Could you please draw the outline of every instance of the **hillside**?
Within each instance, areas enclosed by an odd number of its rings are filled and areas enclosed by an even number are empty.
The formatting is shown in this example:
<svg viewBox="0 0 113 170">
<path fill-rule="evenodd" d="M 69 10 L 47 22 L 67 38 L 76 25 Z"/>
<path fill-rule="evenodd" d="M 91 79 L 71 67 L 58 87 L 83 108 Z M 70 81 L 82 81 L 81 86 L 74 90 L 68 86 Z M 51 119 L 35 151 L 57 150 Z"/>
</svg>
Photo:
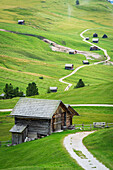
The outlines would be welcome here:
<svg viewBox="0 0 113 170">
<path fill-rule="evenodd" d="M 87 91 L 91 91 L 97 96 L 100 89 L 100 85 L 105 86 L 101 90 L 104 95 L 104 103 L 113 103 L 112 98 L 108 99 L 108 95 L 112 95 L 113 91 L 108 90 L 105 93 L 106 84 L 112 84 L 112 78 L 113 66 L 97 65 L 83 68 L 74 75 L 69 78 L 65 81 L 74 83 L 69 92 L 65 93 L 64 90 L 66 85 L 59 82 L 58 79 L 70 73 L 72 71 L 65 70 L 64 67 L 66 63 L 73 63 L 75 69 L 82 64 L 82 60 L 84 60 L 85 56 L 79 54 L 71 55 L 64 53 L 57 52 L 53 52 L 49 46 L 49 45 L 37 38 L 5 32 L 0 31 L 0 37 L 1 41 L 0 54 L 0 92 L 1 94 L 6 83 L 12 83 L 14 87 L 18 86 L 25 93 L 28 82 L 36 82 L 39 89 L 40 94 L 38 97 L 39 99 L 42 95 L 44 99 L 45 98 L 59 98 L 65 101 L 65 94 L 69 94 L 70 97 L 75 100 L 67 100 L 66 102 L 73 103 L 84 103 L 84 98 L 85 98 L 85 103 L 89 103 L 89 99 L 85 97 L 87 94 Z M 87 29 L 91 29 L 84 34 L 92 38 L 93 32 L 97 32 L 100 40 L 98 45 L 103 48 L 107 50 L 112 62 L 113 61 L 112 52 L 113 41 L 112 28 L 113 6 L 106 1 L 96 1 L 92 0 L 85 2 L 81 0 L 80 5 L 76 6 L 73 0 L 69 1 L 63 0 L 62 2 L 58 0 L 54 1 L 50 0 L 51 1 L 22 1 L 16 2 L 11 0 L 7 2 L 5 1 L 1 1 L 0 13 L 1 11 L 0 25 L 0 29 L 3 29 L 42 36 L 56 42 L 57 43 L 78 50 L 89 51 L 90 45 L 82 41 L 80 34 L 83 30 Z M 84 89 L 78 90 L 80 89 L 73 90 L 74 86 L 81 77 L 87 86 L 88 85 L 86 93 Z M 57 94 L 53 95 L 54 94 L 47 95 L 47 89 L 51 86 L 57 86 L 58 90 Z M 84 93 L 84 97 L 81 101 L 76 101 L 76 97 L 74 98 L 75 95 L 79 96 L 79 95 Z M 18 25 L 17 23 L 18 19 L 25 19 L 25 25 Z M 91 95 L 90 103 L 97 102 L 96 98 Z M 101 37 L 105 32 L 109 38 L 103 40 Z M 102 51 L 98 51 L 98 53 L 103 56 L 104 55 Z M 39 79 L 40 75 L 44 77 L 44 80 Z M 90 62 L 94 62 L 97 60 L 90 60 Z M 103 17 L 105 13 L 107 17 Z"/>
</svg>

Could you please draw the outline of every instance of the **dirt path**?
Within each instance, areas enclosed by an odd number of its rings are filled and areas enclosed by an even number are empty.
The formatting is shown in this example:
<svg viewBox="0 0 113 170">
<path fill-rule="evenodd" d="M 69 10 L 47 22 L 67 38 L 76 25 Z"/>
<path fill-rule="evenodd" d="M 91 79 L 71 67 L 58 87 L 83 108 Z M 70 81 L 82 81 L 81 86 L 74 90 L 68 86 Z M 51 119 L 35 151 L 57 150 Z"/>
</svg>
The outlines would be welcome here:
<svg viewBox="0 0 113 170">
<path fill-rule="evenodd" d="M 66 149 L 69 153 L 71 157 L 75 159 L 82 168 L 86 170 L 90 170 L 94 169 L 99 170 L 108 170 L 108 168 L 107 168 L 95 158 L 93 156 L 87 149 L 83 144 L 82 142 L 83 138 L 94 132 L 95 131 L 90 131 L 92 132 L 80 132 L 73 134 L 71 134 L 66 137 L 65 137 L 64 141 L 64 145 Z"/>
<path fill-rule="evenodd" d="M 105 55 L 107 59 L 103 61 L 97 62 L 93 64 L 88 65 L 84 65 L 77 68 L 70 74 L 66 76 L 59 79 L 59 81 L 63 83 L 68 84 L 68 85 L 65 89 L 65 91 L 69 90 L 69 89 L 72 85 L 72 84 L 65 81 L 63 80 L 68 77 L 69 77 L 74 74 L 80 69 L 84 67 L 95 65 L 99 64 L 100 63 L 105 63 L 109 61 L 110 59 L 110 58 L 107 53 L 107 50 L 104 49 L 98 46 L 97 46 L 94 44 L 84 39 L 86 38 L 82 35 L 87 31 L 91 29 L 86 29 L 88 30 L 84 30 L 80 35 L 83 39 L 83 41 L 85 41 L 87 43 L 91 44 L 92 46 L 96 46 L 97 47 L 104 52 Z M 85 52 L 82 51 L 77 53 L 82 54 L 88 57 L 89 56 L 88 52 L 83 51 Z M 90 56 L 95 55 L 93 54 L 91 55 L 90 53 Z M 98 59 L 99 57 L 98 55 L 98 57 L 96 56 Z"/>
</svg>

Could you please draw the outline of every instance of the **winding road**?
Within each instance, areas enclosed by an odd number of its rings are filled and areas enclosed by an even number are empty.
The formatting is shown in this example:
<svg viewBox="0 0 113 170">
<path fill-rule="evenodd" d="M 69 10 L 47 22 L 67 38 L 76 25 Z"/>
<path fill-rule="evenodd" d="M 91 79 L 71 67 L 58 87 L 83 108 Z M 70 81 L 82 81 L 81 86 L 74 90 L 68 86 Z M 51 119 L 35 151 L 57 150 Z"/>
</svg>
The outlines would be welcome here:
<svg viewBox="0 0 113 170">
<path fill-rule="evenodd" d="M 83 138 L 94 132 L 95 131 L 91 131 L 87 132 L 80 132 L 73 134 L 71 134 L 65 137 L 64 139 L 64 143 L 63 143 L 66 149 L 69 153 L 71 157 L 75 159 L 82 168 L 86 170 L 90 170 L 94 169 L 99 170 L 108 170 L 108 168 L 96 159 L 87 149 L 83 144 L 82 142 Z"/>
<path fill-rule="evenodd" d="M 107 55 L 107 50 L 104 49 L 98 46 L 97 46 L 94 44 L 86 40 L 84 36 L 82 35 L 89 30 L 91 29 L 87 29 L 83 31 L 80 35 L 83 39 L 83 41 L 85 41 L 87 43 L 91 44 L 92 46 L 96 46 L 97 47 L 104 52 L 105 55 L 107 59 L 103 61 L 97 62 L 93 64 L 87 65 L 83 65 L 77 68 L 70 74 L 66 76 L 59 79 L 59 81 L 63 83 L 68 84 L 68 85 L 65 89 L 65 91 L 69 90 L 69 89 L 72 85 L 72 84 L 65 81 L 63 80 L 68 77 L 69 77 L 74 74 L 80 69 L 84 67 L 89 66 L 96 65 L 100 63 L 103 63 L 110 60 L 110 58 L 108 54 Z"/>
</svg>

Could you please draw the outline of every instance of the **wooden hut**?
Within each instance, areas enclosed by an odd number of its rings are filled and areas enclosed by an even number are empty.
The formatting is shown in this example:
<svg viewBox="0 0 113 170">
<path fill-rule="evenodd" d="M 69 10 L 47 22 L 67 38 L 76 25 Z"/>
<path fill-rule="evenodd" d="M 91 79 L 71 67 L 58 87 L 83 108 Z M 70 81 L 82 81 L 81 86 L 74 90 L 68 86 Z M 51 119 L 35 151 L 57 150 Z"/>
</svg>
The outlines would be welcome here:
<svg viewBox="0 0 113 170">
<path fill-rule="evenodd" d="M 103 38 L 107 38 L 109 37 L 105 34 L 101 37 Z"/>
<path fill-rule="evenodd" d="M 82 64 L 89 64 L 89 62 L 90 61 L 86 60 L 81 61 L 84 63 Z"/>
<path fill-rule="evenodd" d="M 96 46 L 91 46 L 90 49 L 90 51 L 97 50 L 101 50 Z"/>
<path fill-rule="evenodd" d="M 80 116 L 79 115 L 70 105 L 65 105 L 62 101 L 58 100 L 37 99 L 33 98 L 20 98 L 10 115 L 14 116 L 15 120 L 15 124 L 11 130 L 10 131 L 12 134 L 12 144 L 19 144 L 25 141 L 26 137 L 30 137 L 31 136 L 35 138 L 36 138 L 40 135 L 46 136 L 49 135 L 54 132 L 62 130 L 65 127 L 69 128 L 72 124 L 72 119 L 74 115 Z"/>
<path fill-rule="evenodd" d="M 89 37 L 86 37 L 85 40 L 89 40 Z"/>
<path fill-rule="evenodd" d="M 73 66 L 75 65 L 72 64 L 65 64 L 65 69 L 69 70 L 73 70 Z"/>
<path fill-rule="evenodd" d="M 78 52 L 75 50 L 69 50 L 69 54 L 76 54 Z"/>
<path fill-rule="evenodd" d="M 57 92 L 58 87 L 50 87 L 50 91 L 53 92 Z"/>
<path fill-rule="evenodd" d="M 93 43 L 98 43 L 99 41 L 99 39 L 98 38 L 94 38 L 92 39 Z"/>
<path fill-rule="evenodd" d="M 93 37 L 98 37 L 98 35 L 99 34 L 95 33 L 94 32 Z"/>
<path fill-rule="evenodd" d="M 23 25 L 25 24 L 25 21 L 23 20 L 18 20 L 18 24 Z"/>
</svg>

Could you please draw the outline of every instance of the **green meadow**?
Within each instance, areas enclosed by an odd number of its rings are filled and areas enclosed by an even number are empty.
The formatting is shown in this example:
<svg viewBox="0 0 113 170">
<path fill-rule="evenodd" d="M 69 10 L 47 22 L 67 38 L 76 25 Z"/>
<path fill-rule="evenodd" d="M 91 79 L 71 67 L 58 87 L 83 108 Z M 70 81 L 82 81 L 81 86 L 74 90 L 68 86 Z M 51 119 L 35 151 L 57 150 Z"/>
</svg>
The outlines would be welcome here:
<svg viewBox="0 0 113 170">
<path fill-rule="evenodd" d="M 101 162 L 107 167 L 111 170 L 113 169 L 113 165 L 112 160 L 113 154 L 112 149 L 113 151 L 113 128 L 109 128 L 111 129 L 107 129 L 101 130 L 89 135 L 88 137 L 84 138 L 83 142 L 91 153 Z"/>
<path fill-rule="evenodd" d="M 66 53 L 54 52 L 51 50 L 50 45 L 35 37 L 28 36 L 0 31 L 0 94 L 3 94 L 3 89 L 6 83 L 12 83 L 13 87 L 17 87 L 25 93 L 28 83 L 34 82 L 37 84 L 39 95 L 33 96 L 34 98 L 62 100 L 66 104 L 113 104 L 113 65 L 111 64 L 107 65 L 101 64 L 85 67 L 77 71 L 77 73 L 63 80 L 73 84 L 71 88 L 67 91 L 64 91 L 66 85 L 59 82 L 59 79 L 73 72 L 69 70 L 65 70 L 65 64 L 74 64 L 74 69 L 82 65 L 82 61 L 86 59 L 85 56 L 80 54 L 70 55 Z M 113 62 L 113 6 L 106 0 L 80 0 L 80 5 L 76 6 L 74 0 L 36 0 L 38 1 L 32 0 L 17 1 L 11 0 L 1 0 L 0 4 L 0 29 L 8 30 L 22 33 L 31 34 L 44 37 L 61 45 L 72 48 L 76 50 L 86 51 L 90 52 L 90 44 L 83 42 L 80 33 L 86 29 L 90 29 L 84 33 L 84 37 L 89 37 L 89 41 L 92 43 L 93 33 L 97 33 L 99 38 L 99 42 L 97 45 L 104 49 L 106 49 L 111 59 L 110 61 Z M 65 136 L 76 131 L 66 131 L 58 134 L 52 134 L 51 136 L 30 142 L 21 144 L 17 146 L 13 146 L 9 147 L 3 146 L 0 149 L 0 169 L 57 169 L 82 169 L 69 155 L 63 146 L 63 140 Z M 103 161 L 108 168 L 113 169 L 112 160 L 112 133 L 113 129 L 111 127 L 110 129 L 100 130 L 91 135 L 83 141 L 85 144 L 92 153 L 101 161 Z M 94 122 L 109 122 L 113 123 L 113 107 L 74 107 L 74 109 L 81 115 L 73 118 L 73 124 L 91 124 Z M 10 128 L 14 125 L 14 119 L 8 116 L 10 112 L 6 113 L 0 112 L 0 141 L 4 141 L 11 140 Z M 14 99 L 0 100 L 0 109 L 12 109 L 20 98 L 12 98 Z M 91 64 L 101 60 L 105 60 L 103 51 L 93 51 L 103 57 L 101 59 L 89 60 Z M 85 84 L 85 87 L 77 89 L 73 88 L 81 78 Z M 47 89 L 51 86 L 59 87 L 57 93 L 47 93 Z M 25 25 L 20 25 L 17 23 L 20 19 L 25 20 Z M 108 38 L 104 39 L 102 38 L 103 34 L 107 34 Z M 102 150 L 104 146 L 107 150 Z M 43 76 L 43 80 L 39 78 Z"/>
</svg>

